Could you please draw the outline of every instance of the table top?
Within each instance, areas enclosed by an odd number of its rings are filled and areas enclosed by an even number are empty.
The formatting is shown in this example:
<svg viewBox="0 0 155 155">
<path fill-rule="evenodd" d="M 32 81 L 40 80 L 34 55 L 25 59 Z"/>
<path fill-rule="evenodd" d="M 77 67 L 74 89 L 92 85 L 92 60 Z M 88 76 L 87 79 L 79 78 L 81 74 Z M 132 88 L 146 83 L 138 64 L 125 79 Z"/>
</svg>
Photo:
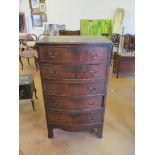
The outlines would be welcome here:
<svg viewBox="0 0 155 155">
<path fill-rule="evenodd" d="M 24 85 L 31 84 L 33 81 L 33 75 L 31 74 L 23 74 L 19 75 L 19 85 Z"/>
<path fill-rule="evenodd" d="M 117 54 L 123 57 L 135 57 L 135 53 L 124 52 L 121 52 L 117 53 Z"/>
</svg>

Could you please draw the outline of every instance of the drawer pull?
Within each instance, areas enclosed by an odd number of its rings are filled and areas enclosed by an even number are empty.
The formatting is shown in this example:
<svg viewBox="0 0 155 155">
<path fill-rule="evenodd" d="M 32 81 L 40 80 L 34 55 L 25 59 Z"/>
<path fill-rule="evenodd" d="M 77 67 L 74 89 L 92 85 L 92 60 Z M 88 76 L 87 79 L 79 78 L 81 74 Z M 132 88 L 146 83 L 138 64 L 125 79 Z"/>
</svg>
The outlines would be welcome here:
<svg viewBox="0 0 155 155">
<path fill-rule="evenodd" d="M 94 118 L 90 118 L 91 121 L 94 121 Z"/>
<path fill-rule="evenodd" d="M 90 86 L 89 91 L 94 92 L 96 92 L 96 88 L 95 87 L 91 87 Z"/>
<path fill-rule="evenodd" d="M 93 60 L 94 59 L 98 58 L 98 54 L 96 53 L 91 53 L 90 56 Z"/>
<path fill-rule="evenodd" d="M 54 103 L 54 104 L 58 109 L 60 107 L 60 103 Z"/>
<path fill-rule="evenodd" d="M 95 105 L 95 102 L 90 102 L 92 103 L 88 103 L 91 105 Z"/>
<path fill-rule="evenodd" d="M 75 97 L 76 98 L 72 98 L 73 102 L 77 103 L 76 102 L 78 103 L 81 102 L 81 98 Z"/>
<path fill-rule="evenodd" d="M 58 72 L 56 70 L 52 70 L 51 73 L 52 76 L 57 76 Z"/>
<path fill-rule="evenodd" d="M 48 54 L 52 59 L 55 58 L 56 54 L 52 52 L 49 52 Z"/>
<path fill-rule="evenodd" d="M 94 71 L 92 70 L 90 71 L 92 76 L 94 77 L 97 76 L 97 71 Z"/>
</svg>

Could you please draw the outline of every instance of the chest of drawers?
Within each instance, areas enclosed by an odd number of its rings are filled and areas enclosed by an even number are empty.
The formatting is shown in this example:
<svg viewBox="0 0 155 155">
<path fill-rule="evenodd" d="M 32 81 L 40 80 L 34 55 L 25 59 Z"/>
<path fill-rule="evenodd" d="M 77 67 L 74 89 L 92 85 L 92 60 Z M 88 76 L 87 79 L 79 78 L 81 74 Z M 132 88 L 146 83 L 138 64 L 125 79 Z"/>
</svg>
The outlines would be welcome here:
<svg viewBox="0 0 155 155">
<path fill-rule="evenodd" d="M 112 47 L 112 42 L 108 40 L 101 36 L 55 36 L 53 37 L 47 37 L 37 42 L 37 48 L 39 63 L 41 78 L 44 100 L 45 109 L 47 125 L 48 133 L 48 137 L 51 138 L 53 137 L 53 129 L 57 128 L 69 131 L 81 131 L 93 129 L 97 129 L 97 137 L 102 138 L 102 133 L 104 121 L 105 104 L 107 91 L 108 77 L 110 62 Z"/>
</svg>

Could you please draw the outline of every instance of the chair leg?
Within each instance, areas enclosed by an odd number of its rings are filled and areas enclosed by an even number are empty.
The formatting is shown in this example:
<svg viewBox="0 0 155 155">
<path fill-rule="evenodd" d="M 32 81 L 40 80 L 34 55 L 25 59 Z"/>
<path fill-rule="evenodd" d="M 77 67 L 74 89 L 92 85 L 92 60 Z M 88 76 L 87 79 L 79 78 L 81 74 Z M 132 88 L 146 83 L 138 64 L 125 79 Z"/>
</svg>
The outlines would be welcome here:
<svg viewBox="0 0 155 155">
<path fill-rule="evenodd" d="M 27 60 L 30 67 L 30 62 L 28 57 Z"/>
<path fill-rule="evenodd" d="M 35 100 L 31 99 L 33 110 L 34 112 L 35 110 L 34 101 Z"/>
<path fill-rule="evenodd" d="M 36 88 L 34 88 L 35 96 L 36 99 L 38 99 L 37 95 L 37 91 Z"/>
<path fill-rule="evenodd" d="M 33 86 L 35 94 L 35 98 L 38 99 L 37 95 L 37 91 L 35 87 L 34 80 L 33 82 Z"/>
<path fill-rule="evenodd" d="M 21 56 L 19 56 L 19 60 L 21 64 L 21 70 L 23 70 L 23 64 L 21 58 Z"/>
</svg>

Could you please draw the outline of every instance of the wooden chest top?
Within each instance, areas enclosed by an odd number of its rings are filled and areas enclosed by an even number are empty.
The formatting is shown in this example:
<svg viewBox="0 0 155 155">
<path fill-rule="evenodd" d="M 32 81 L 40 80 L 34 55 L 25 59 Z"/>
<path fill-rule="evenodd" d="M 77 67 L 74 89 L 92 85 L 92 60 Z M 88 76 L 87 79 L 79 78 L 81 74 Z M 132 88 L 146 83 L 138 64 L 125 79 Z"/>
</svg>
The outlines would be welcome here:
<svg viewBox="0 0 155 155">
<path fill-rule="evenodd" d="M 37 40 L 37 44 L 52 44 L 50 43 L 55 44 L 96 44 L 100 43 L 98 44 L 108 43 L 112 44 L 112 42 L 104 37 L 102 36 L 46 36 L 46 37 L 38 41 Z"/>
</svg>

